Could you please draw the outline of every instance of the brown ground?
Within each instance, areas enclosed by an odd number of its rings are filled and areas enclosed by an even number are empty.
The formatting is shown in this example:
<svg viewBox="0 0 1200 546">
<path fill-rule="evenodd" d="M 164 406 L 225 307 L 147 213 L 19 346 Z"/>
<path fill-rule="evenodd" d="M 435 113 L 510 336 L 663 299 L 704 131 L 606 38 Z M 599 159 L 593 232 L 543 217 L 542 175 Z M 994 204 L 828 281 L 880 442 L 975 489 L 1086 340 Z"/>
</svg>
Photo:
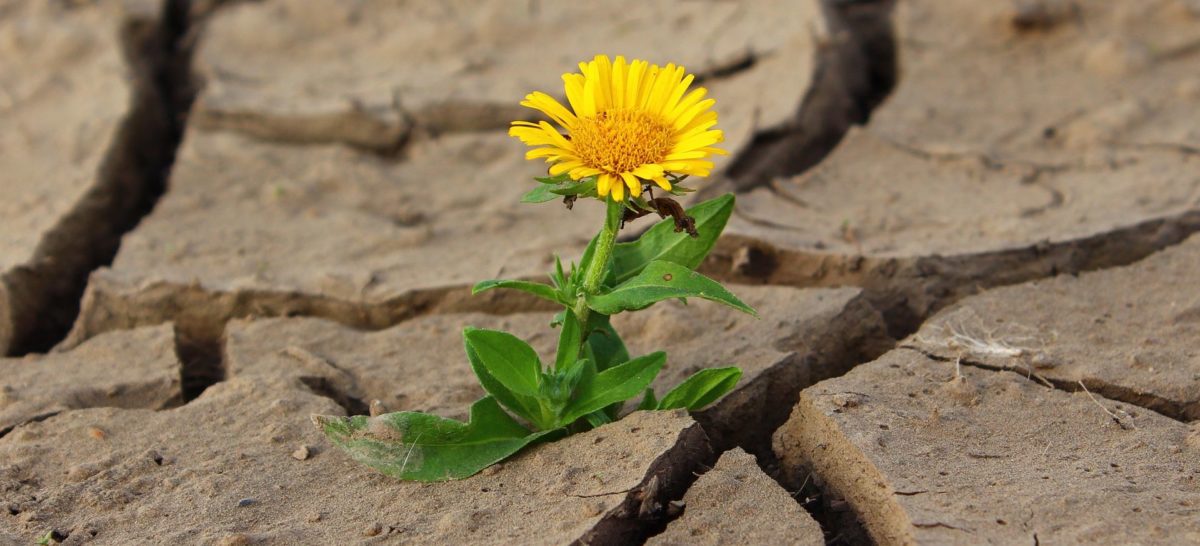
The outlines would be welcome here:
<svg viewBox="0 0 1200 546">
<path fill-rule="evenodd" d="M 29 544 L 42 536 L 70 544 L 309 544 L 313 543 L 698 544 L 1175 544 L 1200 543 L 1200 288 L 1200 74 L 1200 5 L 1193 0 L 939 0 L 691 2 L 660 0 L 605 3 L 161 0 L 0 2 L 0 317 L 0 403 L 0 544 Z M 417 409 L 458 418 L 480 393 L 461 352 L 462 327 L 511 329 L 548 357 L 554 341 L 545 304 L 500 291 L 469 297 L 469 284 L 488 277 L 540 277 L 557 253 L 576 258 L 600 221 L 597 206 L 517 205 L 538 169 L 503 132 L 509 121 L 531 115 L 515 104 L 529 90 L 557 91 L 559 73 L 598 51 L 685 63 L 717 98 L 730 152 L 703 193 L 738 192 L 736 214 L 704 271 L 725 281 L 763 316 L 758 321 L 706 302 L 668 303 L 615 321 L 634 353 L 669 351 L 659 392 L 697 369 L 737 364 L 747 373 L 736 391 L 702 412 L 633 413 L 616 424 L 531 449 L 468 480 L 442 484 L 399 483 L 354 463 L 324 441 L 307 416 Z"/>
</svg>

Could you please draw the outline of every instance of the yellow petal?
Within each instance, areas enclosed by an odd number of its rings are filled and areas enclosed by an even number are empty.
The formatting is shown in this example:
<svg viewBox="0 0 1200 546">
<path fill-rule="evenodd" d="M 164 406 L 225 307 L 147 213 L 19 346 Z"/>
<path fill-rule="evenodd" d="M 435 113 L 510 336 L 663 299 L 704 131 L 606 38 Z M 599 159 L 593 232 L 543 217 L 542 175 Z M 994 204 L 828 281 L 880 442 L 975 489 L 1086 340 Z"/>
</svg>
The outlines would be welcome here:
<svg viewBox="0 0 1200 546">
<path fill-rule="evenodd" d="M 621 173 L 620 175 L 630 190 L 630 194 L 634 197 L 640 196 L 642 186 L 640 180 L 630 173 Z"/>
<path fill-rule="evenodd" d="M 576 161 L 567 161 L 552 165 L 549 169 L 549 174 L 552 176 L 557 176 L 576 168 L 583 166 L 582 162 Z"/>
<path fill-rule="evenodd" d="M 613 183 L 612 186 L 611 191 L 614 201 L 623 201 L 624 195 L 624 185 L 619 183 Z"/>
<path fill-rule="evenodd" d="M 642 78 L 647 67 L 647 63 L 644 61 L 634 60 L 630 67 L 625 88 L 621 90 L 625 95 L 625 103 L 630 108 L 636 108 L 638 104 L 638 93 Z"/>
<path fill-rule="evenodd" d="M 598 78 L 596 72 L 595 63 L 589 63 L 584 85 L 583 102 L 583 109 L 578 113 L 582 117 L 594 117 L 599 107 L 597 94 Z"/>
<path fill-rule="evenodd" d="M 526 96 L 526 100 L 521 102 L 521 105 L 538 110 L 544 113 L 564 128 L 569 128 L 577 118 L 564 107 L 554 98 L 544 93 L 539 92 L 535 92 Z"/>
<path fill-rule="evenodd" d="M 547 122 L 543 121 L 539 123 L 539 125 L 543 132 L 549 136 L 553 144 L 561 148 L 568 150 L 574 150 L 573 145 Z"/>
<path fill-rule="evenodd" d="M 664 170 L 660 165 L 654 164 L 645 164 L 634 170 L 632 174 L 640 178 L 650 180 L 663 175 Z"/>
<path fill-rule="evenodd" d="M 707 93 L 707 89 L 702 87 L 694 90 L 687 94 L 670 112 L 665 115 L 666 120 L 672 123 L 684 112 L 696 104 L 700 102 Z"/>
<path fill-rule="evenodd" d="M 722 131 L 716 130 L 708 131 L 679 142 L 673 147 L 673 151 L 685 152 L 709 146 L 722 141 L 723 137 Z"/>
<path fill-rule="evenodd" d="M 649 65 L 644 71 L 642 77 L 637 93 L 637 101 L 634 107 L 640 110 L 644 110 L 649 99 L 650 93 L 656 81 L 661 70 L 657 65 Z"/>
<path fill-rule="evenodd" d="M 671 172 L 700 176 L 707 176 L 713 167 L 712 161 L 694 160 L 680 160 L 678 161 L 666 161 L 661 163 L 664 169 Z"/>
<path fill-rule="evenodd" d="M 665 190 L 670 191 L 672 187 L 669 181 L 663 176 L 659 176 L 652 179 L 656 184 Z"/>
<path fill-rule="evenodd" d="M 582 110 L 584 87 L 584 78 L 581 74 L 569 73 L 562 76 L 566 95 L 572 110 L 575 114 L 579 114 Z"/>
<path fill-rule="evenodd" d="M 660 113 L 665 102 L 674 84 L 678 83 L 678 77 L 677 70 L 674 64 L 669 64 L 658 74 L 650 93 L 645 108 L 649 112 L 656 113 Z"/>
<path fill-rule="evenodd" d="M 710 98 L 699 102 L 681 113 L 674 121 L 674 126 L 676 130 L 684 129 L 695 117 L 715 104 L 715 100 Z"/>
<path fill-rule="evenodd" d="M 552 158 L 557 157 L 561 157 L 567 155 L 571 155 L 570 151 L 563 150 L 559 148 L 550 146 L 552 147 L 537 148 L 527 151 L 524 157 L 529 160 L 548 157 Z"/>
<path fill-rule="evenodd" d="M 676 135 L 677 139 L 684 139 L 709 129 L 717 124 L 717 112 L 709 110 L 698 115 L 687 125 L 682 129 L 678 131 Z"/>
<path fill-rule="evenodd" d="M 597 179 L 597 192 L 600 197 L 604 197 L 607 196 L 613 184 L 613 179 L 611 175 L 607 173 L 601 173 Z"/>
<path fill-rule="evenodd" d="M 609 58 L 605 55 L 597 55 L 593 61 L 597 66 L 597 88 L 598 94 L 597 99 L 597 111 L 602 111 L 612 107 L 613 103 L 612 92 L 612 67 Z"/>
<path fill-rule="evenodd" d="M 624 107 L 625 103 L 625 95 L 623 91 L 625 85 L 626 85 L 628 69 L 624 56 L 617 56 L 613 65 L 613 84 L 614 88 L 622 91 L 613 94 L 613 108 L 619 109 Z"/>
<path fill-rule="evenodd" d="M 661 111 L 666 116 L 676 108 L 684 94 L 694 80 L 694 75 L 688 74 L 677 84 L 671 92 Z M 685 69 L 681 67 L 679 69 L 682 73 Z"/>
<path fill-rule="evenodd" d="M 573 180 L 579 180 L 591 176 L 597 176 L 603 172 L 598 169 L 587 167 L 586 166 L 572 169 L 569 174 Z"/>
<path fill-rule="evenodd" d="M 696 150 L 690 150 L 692 151 L 675 152 L 667 155 L 664 159 L 666 161 L 673 161 L 693 159 L 701 159 L 708 156 L 708 154 L 704 152 Z"/>
</svg>

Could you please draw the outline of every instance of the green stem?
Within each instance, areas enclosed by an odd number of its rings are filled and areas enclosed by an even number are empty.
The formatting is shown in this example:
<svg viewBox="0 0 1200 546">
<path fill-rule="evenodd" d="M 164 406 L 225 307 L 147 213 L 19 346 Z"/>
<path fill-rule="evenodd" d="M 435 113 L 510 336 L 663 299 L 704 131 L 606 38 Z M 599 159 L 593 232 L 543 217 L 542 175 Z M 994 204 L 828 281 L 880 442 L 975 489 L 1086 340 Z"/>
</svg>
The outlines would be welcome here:
<svg viewBox="0 0 1200 546">
<path fill-rule="evenodd" d="M 605 223 L 598 237 L 592 258 L 584 275 L 584 280 L 579 292 L 574 311 L 584 331 L 583 336 L 584 341 L 588 337 L 587 326 L 589 311 L 586 302 L 586 297 L 598 292 L 607 272 L 616 238 L 624 212 L 624 204 L 609 197 L 606 201 L 607 207 Z"/>
</svg>

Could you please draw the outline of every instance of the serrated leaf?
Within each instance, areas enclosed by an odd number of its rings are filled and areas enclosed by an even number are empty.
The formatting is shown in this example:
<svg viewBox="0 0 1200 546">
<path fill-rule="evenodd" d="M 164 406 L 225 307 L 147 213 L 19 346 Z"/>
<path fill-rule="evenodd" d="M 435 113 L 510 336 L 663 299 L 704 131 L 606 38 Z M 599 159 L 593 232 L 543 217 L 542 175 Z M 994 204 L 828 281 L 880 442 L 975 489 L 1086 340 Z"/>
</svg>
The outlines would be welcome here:
<svg viewBox="0 0 1200 546">
<path fill-rule="evenodd" d="M 685 408 L 689 410 L 699 410 L 715 401 L 732 390 L 740 379 L 743 371 L 735 367 L 726 368 L 711 368 L 697 372 L 667 393 L 657 405 L 657 409 L 666 410 L 680 408 Z"/>
<path fill-rule="evenodd" d="M 512 455 L 527 445 L 552 432 L 531 433 L 503 411 L 495 399 L 487 396 L 472 405 L 468 423 L 417 412 L 399 412 L 370 417 L 313 416 L 314 422 L 334 444 L 359 462 L 395 478 L 418 481 L 439 481 L 465 478 Z"/>
<path fill-rule="evenodd" d="M 464 347 L 472 369 L 486 392 L 493 396 L 502 405 L 535 425 L 541 430 L 553 428 L 553 416 L 548 413 L 536 395 L 516 392 L 507 386 L 494 375 L 485 361 L 468 338 L 468 332 L 477 332 L 481 330 L 467 329 L 464 333 Z M 540 372 L 540 364 L 535 364 L 533 374 Z M 530 373 L 527 369 L 523 369 L 517 373 Z M 536 354 L 533 355 L 536 363 Z"/>
<path fill-rule="evenodd" d="M 472 291 L 472 295 L 492 289 L 497 288 L 504 288 L 517 290 L 532 294 L 556 303 L 561 303 L 557 290 L 552 286 L 537 282 L 514 280 L 500 280 L 495 279 L 482 281 L 473 286 Z"/>
<path fill-rule="evenodd" d="M 586 415 L 603 409 L 611 404 L 624 401 L 642 392 L 653 380 L 666 362 L 666 355 L 662 352 L 656 352 L 613 367 L 593 376 L 585 375 L 576 390 L 576 396 L 564 409 L 558 425 L 565 426 Z"/>
<path fill-rule="evenodd" d="M 610 315 L 629 310 L 639 310 L 659 301 L 676 298 L 697 297 L 724 304 L 757 317 L 756 312 L 718 283 L 682 265 L 664 261 L 654 261 L 649 264 L 636 276 L 616 286 L 609 292 L 588 296 L 586 301 L 590 308 L 605 315 Z"/>
<path fill-rule="evenodd" d="M 645 266 L 653 261 L 667 261 L 693 269 L 699 266 L 711 250 L 722 232 L 734 208 L 735 198 L 731 193 L 698 204 L 685 211 L 694 218 L 699 236 L 695 238 L 674 231 L 674 223 L 668 219 L 658 222 L 635 241 L 614 245 L 612 267 L 614 284 L 624 282 L 640 273 Z"/>
</svg>

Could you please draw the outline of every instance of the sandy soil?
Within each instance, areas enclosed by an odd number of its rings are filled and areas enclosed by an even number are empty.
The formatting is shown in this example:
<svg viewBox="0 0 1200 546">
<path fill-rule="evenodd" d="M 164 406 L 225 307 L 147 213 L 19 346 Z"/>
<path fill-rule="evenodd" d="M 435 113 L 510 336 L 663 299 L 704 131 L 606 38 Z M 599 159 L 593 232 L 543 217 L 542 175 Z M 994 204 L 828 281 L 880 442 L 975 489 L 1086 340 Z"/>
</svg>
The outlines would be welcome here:
<svg viewBox="0 0 1200 546">
<path fill-rule="evenodd" d="M 531 544 L 960 544 L 1177 544 L 1200 542 L 1200 350 L 1197 346 L 1200 174 L 1200 6 L 1194 1 L 1027 0 L 983 3 L 964 0 L 687 2 L 660 0 L 573 4 L 542 2 L 228 1 L 0 2 L 0 303 L 0 364 L 0 544 L 30 544 L 42 536 L 66 544 L 526 543 Z M 707 191 L 737 191 L 736 217 L 704 269 L 759 309 L 759 321 L 704 302 L 668 303 L 615 322 L 635 354 L 665 348 L 671 356 L 658 392 L 698 369 L 737 364 L 747 373 L 736 391 L 704 411 L 646 413 L 525 452 L 472 478 L 445 484 L 400 483 L 356 464 L 325 441 L 308 415 L 418 409 L 458 418 L 480 393 L 462 355 L 463 326 L 511 329 L 548 357 L 553 340 L 546 305 L 501 290 L 470 298 L 469 285 L 488 277 L 541 277 L 557 253 L 576 258 L 601 220 L 595 203 L 516 205 L 529 177 L 542 172 L 503 131 L 510 120 L 530 116 L 515 104 L 529 90 L 557 91 L 559 73 L 600 51 L 685 63 L 717 99 L 731 157 L 720 161 Z"/>
</svg>

